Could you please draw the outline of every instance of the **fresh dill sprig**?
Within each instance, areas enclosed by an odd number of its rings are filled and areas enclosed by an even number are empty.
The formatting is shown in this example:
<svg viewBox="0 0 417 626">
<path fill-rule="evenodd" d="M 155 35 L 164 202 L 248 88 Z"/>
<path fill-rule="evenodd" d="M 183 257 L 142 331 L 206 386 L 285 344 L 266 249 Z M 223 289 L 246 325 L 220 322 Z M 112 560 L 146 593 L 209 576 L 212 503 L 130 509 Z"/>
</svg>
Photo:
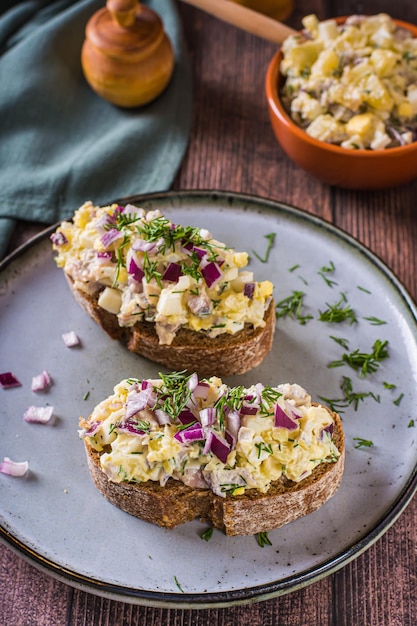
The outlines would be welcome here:
<svg viewBox="0 0 417 626">
<path fill-rule="evenodd" d="M 332 361 L 327 367 L 332 368 L 342 366 L 346 364 L 355 370 L 359 370 L 359 375 L 362 379 L 367 375 L 376 372 L 379 367 L 381 361 L 385 360 L 389 355 L 387 347 L 388 345 L 388 341 L 382 341 L 378 339 L 373 344 L 371 353 L 367 353 L 361 352 L 357 349 L 350 353 L 344 353 L 340 360 Z"/>
<path fill-rule="evenodd" d="M 371 391 L 367 392 L 355 392 L 353 389 L 352 380 L 348 377 L 343 377 L 340 388 L 343 393 L 343 397 L 336 399 L 332 399 L 320 396 L 320 399 L 328 405 L 333 411 L 341 413 L 343 412 L 343 408 L 353 405 L 355 411 L 357 411 L 360 402 L 367 398 L 371 398 L 380 403 L 380 396 L 375 394 Z"/>
<path fill-rule="evenodd" d="M 282 393 L 273 388 L 268 385 L 266 385 L 261 393 L 261 402 L 259 411 L 263 417 L 271 415 L 278 400 L 282 395 Z"/>
<path fill-rule="evenodd" d="M 354 437 L 353 440 L 357 442 L 354 447 L 356 448 L 365 447 L 372 447 L 374 444 L 372 440 L 369 440 L 358 437 Z"/>
<path fill-rule="evenodd" d="M 143 262 L 143 269 L 147 283 L 148 283 L 154 278 L 160 288 L 162 288 L 162 274 L 158 270 L 158 260 L 151 261 L 147 252 L 145 252 Z"/>
<path fill-rule="evenodd" d="M 212 243 L 201 236 L 200 229 L 196 227 L 177 225 L 172 224 L 168 219 L 163 216 L 159 216 L 147 222 L 143 222 L 141 226 L 136 226 L 136 231 L 144 239 L 150 242 L 160 242 L 158 250 L 163 254 L 169 249 L 174 250 L 176 242 L 180 242 L 184 246 L 191 245 L 204 248 L 208 252 L 209 261 L 214 259 L 218 256 Z"/>
<path fill-rule="evenodd" d="M 200 265 L 200 259 L 196 253 L 192 252 L 187 260 L 180 262 L 181 270 L 183 275 L 189 275 L 196 280 L 197 284 L 200 281 L 202 277 Z"/>
<path fill-rule="evenodd" d="M 305 295 L 303 291 L 293 291 L 291 295 L 285 298 L 276 304 L 276 318 L 286 317 L 289 316 L 295 318 L 303 326 L 308 320 L 314 317 L 311 315 L 303 315 L 302 311 L 304 304 L 303 300 Z"/>
<path fill-rule="evenodd" d="M 367 320 L 368 321 L 373 325 L 383 325 L 387 323 L 387 322 L 376 317 L 372 316 L 370 317 L 364 317 L 363 319 Z"/>
<path fill-rule="evenodd" d="M 272 545 L 272 543 L 269 538 L 268 533 L 269 532 L 258 532 L 256 536 L 258 545 L 263 548 L 263 547 Z"/>
<path fill-rule="evenodd" d="M 120 231 L 133 225 L 138 221 L 142 219 L 141 215 L 133 212 L 131 213 L 127 212 L 120 207 L 116 207 L 116 209 L 113 214 L 113 219 L 111 225 Z"/>
<path fill-rule="evenodd" d="M 232 495 L 233 495 L 234 491 L 243 487 L 245 486 L 238 483 L 220 483 L 221 491 L 223 493 L 228 493 Z"/>
<path fill-rule="evenodd" d="M 158 408 L 160 408 L 172 418 L 175 419 L 185 407 L 191 396 L 191 392 L 187 383 L 193 374 L 187 375 L 185 371 L 175 372 L 167 374 L 159 373 L 159 376 L 163 382 L 163 386 L 154 388 L 158 395 Z"/>
<path fill-rule="evenodd" d="M 400 394 L 393 402 L 394 405 L 399 406 L 404 395 L 405 394 L 401 393 Z"/>
<path fill-rule="evenodd" d="M 210 527 L 201 533 L 200 537 L 207 542 L 212 538 L 213 532 L 213 527 Z"/>
<path fill-rule="evenodd" d="M 229 411 L 239 411 L 242 405 L 244 398 L 244 386 L 238 386 L 236 387 L 227 389 L 226 393 L 219 397 L 214 404 L 214 408 L 221 428 L 223 428 L 224 424 L 224 420 L 225 414 Z"/>
<path fill-rule="evenodd" d="M 325 282 L 329 287 L 333 287 L 333 286 L 338 284 L 337 282 L 329 278 L 328 278 L 327 274 L 332 273 L 335 271 L 335 267 L 333 262 L 331 260 L 329 264 L 330 265 L 321 267 L 319 271 L 317 272 L 319 276 L 321 276 Z"/>
<path fill-rule="evenodd" d="M 331 339 L 341 346 L 346 350 L 348 349 L 349 345 L 349 343 L 347 339 L 343 338 L 339 338 L 334 336 L 330 336 Z"/>
<path fill-rule="evenodd" d="M 150 423 L 147 421 L 142 420 L 138 420 L 138 421 L 131 425 L 133 426 L 135 430 L 144 431 L 142 432 L 149 433 L 150 431 Z"/>
<path fill-rule="evenodd" d="M 350 321 L 351 325 L 357 322 L 356 314 L 349 304 L 347 304 L 347 300 L 345 294 L 342 293 L 340 298 L 335 304 L 331 305 L 327 303 L 326 304 L 328 308 L 323 311 L 319 311 L 319 321 L 331 323 L 340 323 L 346 321 Z M 343 303 L 346 303 L 346 306 L 342 306 Z"/>
<path fill-rule="evenodd" d="M 258 452 L 258 460 L 260 457 L 262 452 L 265 452 L 271 455 L 273 452 L 271 445 L 264 442 L 258 442 L 260 443 L 255 443 L 255 447 L 257 448 Z"/>
<path fill-rule="evenodd" d="M 269 255 L 272 248 L 274 244 L 276 233 L 270 233 L 264 236 L 267 241 L 267 245 L 265 253 L 263 259 L 256 251 L 252 251 L 255 256 L 259 261 L 263 263 L 267 263 L 269 259 Z"/>
</svg>

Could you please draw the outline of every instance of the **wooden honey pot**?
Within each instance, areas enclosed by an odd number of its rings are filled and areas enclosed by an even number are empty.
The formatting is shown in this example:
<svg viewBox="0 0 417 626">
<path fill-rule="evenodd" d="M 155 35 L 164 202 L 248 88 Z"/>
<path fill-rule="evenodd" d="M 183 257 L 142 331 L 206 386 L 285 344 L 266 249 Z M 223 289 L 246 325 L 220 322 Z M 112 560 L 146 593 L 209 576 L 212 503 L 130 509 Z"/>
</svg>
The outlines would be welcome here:
<svg viewBox="0 0 417 626">
<path fill-rule="evenodd" d="M 107 0 L 106 7 L 95 13 L 87 23 L 85 40 L 82 48 L 81 63 L 86 80 L 97 94 L 114 105 L 126 108 L 138 107 L 149 103 L 162 93 L 168 84 L 173 72 L 175 61 L 171 43 L 164 30 L 162 20 L 153 10 L 135 0 Z"/>
</svg>

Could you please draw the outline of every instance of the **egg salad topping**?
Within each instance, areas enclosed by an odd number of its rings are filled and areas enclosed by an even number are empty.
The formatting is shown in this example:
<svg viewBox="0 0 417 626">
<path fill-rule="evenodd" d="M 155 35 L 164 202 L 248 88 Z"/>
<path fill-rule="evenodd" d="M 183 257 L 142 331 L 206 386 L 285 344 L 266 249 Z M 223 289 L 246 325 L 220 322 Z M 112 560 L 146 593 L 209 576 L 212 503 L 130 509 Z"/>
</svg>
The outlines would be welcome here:
<svg viewBox="0 0 417 626">
<path fill-rule="evenodd" d="M 333 20 L 319 22 L 315 14 L 303 18 L 304 34 L 290 36 L 283 44 L 283 59 L 280 72 L 287 78 L 282 90 L 283 101 L 293 120 L 312 137 L 350 149 L 365 149 L 378 150 L 408 144 L 417 140 L 417 41 L 408 30 L 400 27 L 386 13 L 372 16 L 351 16 L 340 26 Z"/>
<path fill-rule="evenodd" d="M 117 316 L 119 325 L 123 327 L 132 326 L 139 321 L 153 321 L 161 344 L 171 344 L 177 331 L 182 327 L 197 331 L 203 331 L 211 338 L 223 333 L 233 334 L 243 329 L 246 323 L 256 328 L 265 326 L 264 316 L 272 298 L 273 284 L 269 281 L 255 282 L 252 272 L 243 269 L 248 263 L 248 253 L 236 251 L 213 238 L 210 232 L 205 229 L 174 224 L 157 210 L 147 212 L 133 205 L 97 207 L 88 201 L 76 211 L 72 222 L 63 222 L 51 238 L 56 253 L 56 262 L 73 280 L 76 288 L 91 295 L 98 294 L 98 306 Z"/>
<path fill-rule="evenodd" d="M 126 379 L 116 386 L 113 394 L 96 406 L 88 420 L 80 419 L 80 437 L 87 440 L 90 446 L 99 452 L 102 471 L 114 482 L 140 482 L 155 481 L 164 486 L 170 477 L 192 487 L 210 489 L 221 497 L 242 495 L 248 489 L 256 489 L 263 493 L 267 492 L 272 482 L 280 479 L 299 482 L 311 474 L 320 463 L 334 463 L 340 454 L 332 439 L 334 424 L 332 413 L 323 406 L 313 404 L 307 392 L 297 384 L 284 384 L 274 387 L 257 384 L 250 387 L 229 387 L 216 377 L 199 380 L 195 373 L 173 372 L 151 380 Z"/>
</svg>

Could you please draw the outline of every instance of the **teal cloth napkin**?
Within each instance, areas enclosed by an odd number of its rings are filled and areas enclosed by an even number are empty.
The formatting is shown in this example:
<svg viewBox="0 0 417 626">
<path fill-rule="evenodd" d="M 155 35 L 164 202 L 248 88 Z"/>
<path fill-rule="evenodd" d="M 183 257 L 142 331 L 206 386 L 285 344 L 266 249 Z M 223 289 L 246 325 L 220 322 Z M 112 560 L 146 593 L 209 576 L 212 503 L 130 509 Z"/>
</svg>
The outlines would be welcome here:
<svg viewBox="0 0 417 626">
<path fill-rule="evenodd" d="M 8 0 L 0 9 L 0 258 L 4 255 L 16 219 L 50 224 L 69 217 L 86 199 L 101 205 L 124 196 L 169 189 L 184 155 L 189 137 L 192 103 L 191 73 L 178 14 L 173 0 L 148 0 L 147 4 L 160 15 L 175 52 L 176 60 L 174 75 L 166 91 L 155 101 L 144 107 L 132 110 L 118 108 L 99 98 L 91 89 L 83 76 L 80 59 L 86 24 L 90 16 L 105 5 L 105 0 L 25 0 L 18 3 Z"/>
</svg>

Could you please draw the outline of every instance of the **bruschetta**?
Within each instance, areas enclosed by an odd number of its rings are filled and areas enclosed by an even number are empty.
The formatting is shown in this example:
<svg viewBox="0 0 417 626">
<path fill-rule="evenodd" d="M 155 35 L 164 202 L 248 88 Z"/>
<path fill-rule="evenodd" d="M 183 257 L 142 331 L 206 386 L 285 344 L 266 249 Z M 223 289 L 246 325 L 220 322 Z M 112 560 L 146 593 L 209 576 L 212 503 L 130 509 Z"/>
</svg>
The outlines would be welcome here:
<svg viewBox="0 0 417 626">
<path fill-rule="evenodd" d="M 94 206 L 92 202 L 87 202 L 75 212 L 72 221 L 63 222 L 51 237 L 57 265 L 63 270 L 76 300 L 109 336 L 124 343 L 128 349 L 170 369 L 196 371 L 201 375 L 216 374 L 223 377 L 245 372 L 260 364 L 272 347 L 276 321 L 272 283 L 268 280 L 256 281 L 252 272 L 244 269 L 248 263 L 248 253 L 237 251 L 214 239 L 207 229 L 174 224 L 157 210 L 147 212 L 133 205 L 122 206 L 115 204 L 103 207 Z"/>
<path fill-rule="evenodd" d="M 344 466 L 344 434 L 340 417 L 325 406 L 312 402 L 309 394 L 297 384 L 281 384 L 275 387 L 259 384 L 248 387 L 229 387 L 218 377 L 199 379 L 195 373 L 173 372 L 151 380 L 127 379 L 115 386 L 114 393 L 98 404 L 87 419 L 81 418 L 79 434 L 85 446 L 90 474 L 97 488 L 108 501 L 133 516 L 169 529 L 198 518 L 229 535 L 247 535 L 270 531 L 318 509 L 335 493 L 341 482 Z"/>
</svg>

